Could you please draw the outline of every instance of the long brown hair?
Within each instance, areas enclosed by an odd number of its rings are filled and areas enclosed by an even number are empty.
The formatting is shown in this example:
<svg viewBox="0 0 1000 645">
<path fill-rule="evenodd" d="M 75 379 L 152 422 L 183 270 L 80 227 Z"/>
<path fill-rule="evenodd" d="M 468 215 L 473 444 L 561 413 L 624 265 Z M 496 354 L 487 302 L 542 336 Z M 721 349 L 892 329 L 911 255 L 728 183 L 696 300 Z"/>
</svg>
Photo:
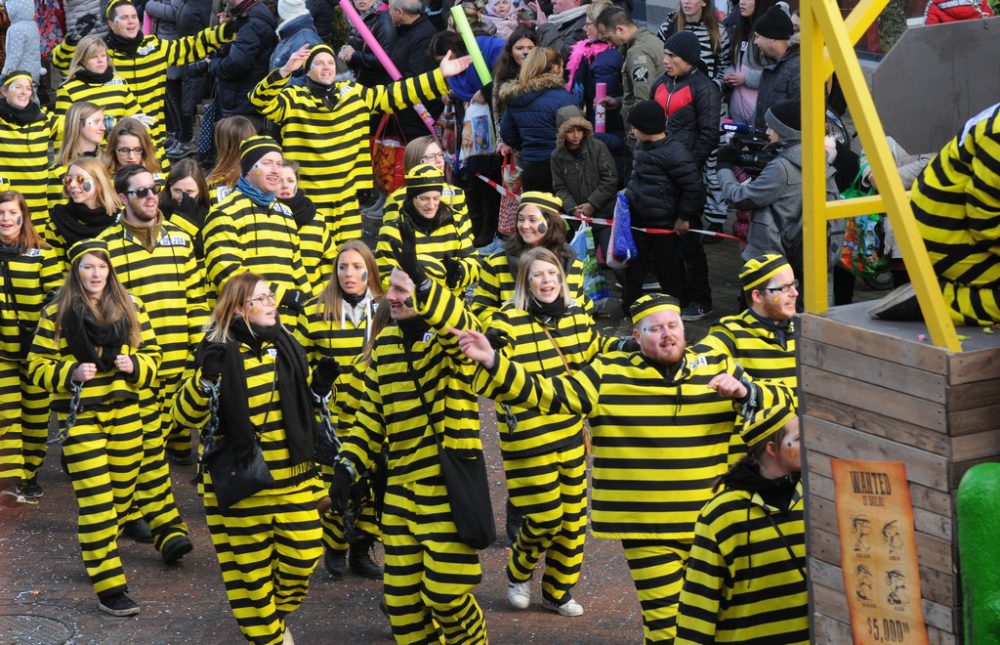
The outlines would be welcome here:
<svg viewBox="0 0 1000 645">
<path fill-rule="evenodd" d="M 378 301 L 376 306 L 375 313 L 369 322 L 368 336 L 362 352 L 359 359 L 365 367 L 369 366 L 371 363 L 373 352 L 378 336 L 391 322 L 391 311 L 389 305 L 382 296 Z"/>
<path fill-rule="evenodd" d="M 720 54 L 720 26 L 715 12 L 714 5 L 708 0 L 703 0 L 702 13 L 702 19 L 710 38 L 712 53 L 717 56 Z M 687 25 L 685 13 L 678 7 L 676 23 L 676 33 L 684 31 Z M 737 7 L 737 16 L 739 15 Z"/>
<path fill-rule="evenodd" d="M 557 268 L 560 278 L 562 299 L 567 306 L 571 304 L 572 298 L 569 292 L 566 274 L 560 261 L 554 253 L 543 247 L 535 247 L 524 252 L 519 259 L 519 267 L 516 279 L 514 293 L 511 301 L 517 309 L 527 310 L 529 301 L 533 298 L 530 288 L 530 267 L 536 261 L 543 261 Z"/>
<path fill-rule="evenodd" d="M 318 297 L 318 301 L 323 321 L 338 320 L 342 314 L 343 293 L 339 283 L 337 268 L 341 257 L 346 251 L 354 251 L 361 255 L 368 273 L 367 285 L 373 299 L 381 299 L 384 294 L 382 288 L 376 261 L 369 247 L 360 240 L 350 240 L 341 245 L 334 260 L 334 273 Z"/>
<path fill-rule="evenodd" d="M 138 120 L 130 117 L 126 117 L 118 121 L 108 135 L 108 142 L 105 152 L 106 161 L 112 176 L 124 166 L 118 160 L 116 152 L 119 140 L 123 136 L 133 136 L 138 139 L 143 150 L 141 165 L 147 170 L 157 176 L 161 175 L 162 169 L 159 161 L 156 156 L 153 141 L 148 132 L 147 128 Z"/>
<path fill-rule="evenodd" d="M 563 60 L 559 52 L 552 48 L 536 46 L 528 55 L 521 67 L 518 77 L 518 83 L 525 84 L 530 80 L 552 71 L 552 67 L 563 64 Z"/>
<path fill-rule="evenodd" d="M 114 216 L 123 206 L 120 202 L 117 194 L 113 188 L 107 167 L 95 157 L 88 157 L 84 156 L 73 160 L 67 167 L 67 173 L 72 166 L 77 166 L 84 170 L 94 179 L 96 196 L 99 204 L 103 206 L 108 216 Z M 63 193 L 66 198 L 71 199 L 64 185 Z"/>
<path fill-rule="evenodd" d="M 25 199 L 20 192 L 12 190 L 0 191 L 0 204 L 13 201 L 17 204 L 21 214 L 22 223 L 21 228 L 16 245 L 17 250 L 22 253 L 29 249 L 47 249 L 51 248 L 38 233 L 32 222 Z"/>
<path fill-rule="evenodd" d="M 251 298 L 258 283 L 264 280 L 250 270 L 233 276 L 223 285 L 214 309 L 211 314 L 210 321 L 206 331 L 206 336 L 210 342 L 227 343 L 230 338 L 230 327 L 234 319 L 239 315 L 236 311 L 237 307 L 244 306 Z"/>
<path fill-rule="evenodd" d="M 433 144 L 438 144 L 436 137 L 425 135 L 414 139 L 409 142 L 404 149 L 403 162 L 403 166 L 404 172 L 407 172 L 417 165 L 424 163 L 423 158 L 428 148 Z"/>
<path fill-rule="evenodd" d="M 546 221 L 547 230 L 536 247 L 544 247 L 561 259 L 568 260 L 574 256 L 573 252 L 569 246 L 566 235 L 566 226 L 561 217 L 546 210 L 539 208 Z M 534 248 L 525 243 L 519 232 L 515 227 L 514 234 L 510 235 L 505 243 L 505 250 L 508 255 L 515 257 L 520 257 L 527 250 Z"/>
<path fill-rule="evenodd" d="M 109 256 L 101 250 L 93 250 L 80 256 L 72 262 L 63 284 L 56 294 L 54 302 L 56 306 L 55 337 L 58 340 L 64 315 L 73 307 L 82 318 L 91 318 L 98 326 L 112 326 L 124 322 L 128 332 L 128 343 L 133 348 L 138 348 L 141 343 L 141 334 L 136 307 L 133 299 L 118 279 Z M 91 301 L 82 285 L 79 275 L 79 265 L 87 254 L 101 258 L 108 266 L 108 277 L 102 296 L 96 304 Z"/>
<path fill-rule="evenodd" d="M 236 183 L 240 175 L 240 142 L 257 134 L 254 124 L 245 117 L 236 115 L 220 119 L 216 125 L 214 135 L 215 146 L 217 151 L 216 162 L 207 178 L 207 182 L 210 186 L 223 185 L 231 187 Z"/>
<path fill-rule="evenodd" d="M 165 187 L 160 196 L 160 209 L 171 210 L 178 205 L 173 198 L 170 190 L 173 185 L 186 178 L 193 178 L 198 188 L 198 194 L 196 201 L 206 207 L 210 207 L 209 189 L 203 171 L 195 159 L 191 157 L 186 157 L 172 164 L 170 172 L 167 177 Z"/>
<path fill-rule="evenodd" d="M 81 134 L 85 121 L 95 114 L 103 111 L 102 107 L 87 101 L 77 101 L 70 106 L 64 117 L 64 135 L 61 147 L 56 158 L 56 163 L 62 165 L 68 165 L 70 161 L 83 154 L 80 144 Z M 97 153 L 101 154 L 101 145 L 99 144 Z"/>
</svg>

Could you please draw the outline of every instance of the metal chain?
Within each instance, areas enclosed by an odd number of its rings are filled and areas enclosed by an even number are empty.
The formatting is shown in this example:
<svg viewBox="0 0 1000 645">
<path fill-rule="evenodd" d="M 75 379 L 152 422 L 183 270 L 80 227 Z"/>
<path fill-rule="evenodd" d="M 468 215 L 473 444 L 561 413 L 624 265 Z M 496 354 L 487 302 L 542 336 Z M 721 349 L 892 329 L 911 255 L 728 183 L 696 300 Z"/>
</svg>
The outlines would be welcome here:
<svg viewBox="0 0 1000 645">
<path fill-rule="evenodd" d="M 327 437 L 327 440 L 337 448 L 339 454 L 341 443 L 333 426 L 332 417 L 328 404 L 329 396 L 322 398 L 319 407 L 322 424 Z"/>
<path fill-rule="evenodd" d="M 68 436 L 68 432 L 77 422 L 79 412 L 82 411 L 81 399 L 83 384 L 71 380 L 71 396 L 67 418 L 60 431 L 56 439 L 48 441 L 47 443 L 64 443 Z"/>
<path fill-rule="evenodd" d="M 218 411 L 219 407 L 220 389 L 218 381 L 211 383 L 208 389 L 209 400 L 208 404 L 209 410 L 209 418 L 206 425 L 206 430 L 204 438 L 204 446 L 202 454 L 208 451 L 214 444 L 219 423 L 219 418 Z"/>
</svg>

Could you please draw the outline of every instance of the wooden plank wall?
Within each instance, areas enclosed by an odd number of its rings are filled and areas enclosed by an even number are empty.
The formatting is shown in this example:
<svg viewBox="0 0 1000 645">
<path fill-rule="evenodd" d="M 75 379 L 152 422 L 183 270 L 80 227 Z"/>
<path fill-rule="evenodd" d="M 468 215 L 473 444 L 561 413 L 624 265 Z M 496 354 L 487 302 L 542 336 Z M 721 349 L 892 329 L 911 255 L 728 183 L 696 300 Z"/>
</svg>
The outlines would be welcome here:
<svg viewBox="0 0 1000 645">
<path fill-rule="evenodd" d="M 844 592 L 831 465 L 832 457 L 905 462 L 912 495 L 925 619 L 932 644 L 960 644 L 962 629 L 961 600 L 955 514 L 955 491 L 964 472 L 978 462 L 1000 459 L 1000 348 L 951 355 L 931 345 L 851 325 L 828 318 L 807 314 L 801 318 L 798 357 L 807 507 L 807 522 L 813 642 L 839 644 L 851 641 L 848 604 Z"/>
</svg>

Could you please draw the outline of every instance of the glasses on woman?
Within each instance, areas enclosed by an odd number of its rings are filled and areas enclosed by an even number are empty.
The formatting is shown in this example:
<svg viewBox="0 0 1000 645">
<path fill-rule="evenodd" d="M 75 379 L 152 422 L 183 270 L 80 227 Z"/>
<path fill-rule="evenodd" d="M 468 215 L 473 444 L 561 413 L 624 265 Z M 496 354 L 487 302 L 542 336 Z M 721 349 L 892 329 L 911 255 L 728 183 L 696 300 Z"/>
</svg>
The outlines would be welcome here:
<svg viewBox="0 0 1000 645">
<path fill-rule="evenodd" d="M 250 299 L 248 302 L 250 304 L 254 304 L 260 306 L 270 306 L 276 304 L 276 296 L 272 293 L 267 293 Z"/>
<path fill-rule="evenodd" d="M 441 160 L 445 159 L 445 155 L 443 151 L 438 151 L 436 152 L 432 152 L 426 153 L 422 158 L 422 162 L 428 163 L 432 161 Z"/>
<path fill-rule="evenodd" d="M 129 155 L 142 156 L 144 151 L 142 147 L 131 148 L 127 147 L 117 147 L 116 152 L 120 155 L 127 156 Z"/>
<path fill-rule="evenodd" d="M 69 187 L 75 183 L 78 187 L 82 187 L 83 183 L 91 181 L 88 177 L 81 175 L 70 175 L 68 174 L 63 176 L 62 183 L 63 181 L 64 186 Z"/>
</svg>

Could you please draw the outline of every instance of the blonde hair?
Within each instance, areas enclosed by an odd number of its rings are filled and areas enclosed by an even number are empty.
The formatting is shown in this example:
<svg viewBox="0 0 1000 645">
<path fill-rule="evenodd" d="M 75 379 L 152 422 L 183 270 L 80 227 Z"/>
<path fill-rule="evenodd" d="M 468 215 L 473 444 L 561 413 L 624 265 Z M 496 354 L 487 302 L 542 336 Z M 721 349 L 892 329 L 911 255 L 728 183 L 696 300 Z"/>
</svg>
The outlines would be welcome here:
<svg viewBox="0 0 1000 645">
<path fill-rule="evenodd" d="M 240 175 L 240 142 L 257 134 L 254 124 L 245 117 L 237 115 L 223 118 L 217 122 L 214 133 L 214 140 L 217 153 L 216 162 L 207 179 L 208 186 L 224 185 L 231 187 L 236 183 Z"/>
<path fill-rule="evenodd" d="M 128 332 L 128 344 L 135 350 L 141 343 L 141 334 L 136 307 L 133 299 L 118 279 L 109 256 L 104 251 L 96 249 L 83 254 L 72 262 L 63 284 L 57 292 L 54 301 L 56 306 L 55 329 L 55 339 L 59 339 L 61 327 L 65 314 L 72 306 L 82 316 L 90 315 L 98 326 L 112 326 L 118 324 L 124 319 Z M 79 274 L 79 265 L 87 254 L 98 256 L 108 264 L 108 275 L 105 287 L 100 299 L 96 304 L 91 301 L 83 287 Z M 99 354 L 102 348 L 97 348 Z"/>
<path fill-rule="evenodd" d="M 78 157 L 68 164 L 67 173 L 72 166 L 76 166 L 84 170 L 94 179 L 96 196 L 99 204 L 103 206 L 108 216 L 113 216 L 123 207 L 112 185 L 107 167 L 95 157 Z M 63 193 L 69 200 L 69 194 L 64 184 Z"/>
<path fill-rule="evenodd" d="M 511 301 L 514 306 L 522 310 L 527 310 L 530 302 L 535 298 L 530 290 L 530 275 L 531 265 L 536 261 L 542 261 L 555 266 L 558 270 L 562 299 L 567 306 L 571 305 L 573 301 L 568 289 L 566 275 L 561 262 L 553 252 L 543 247 L 534 247 L 521 254 L 518 261 L 519 265 L 513 297 Z"/>
<path fill-rule="evenodd" d="M 71 79 L 75 77 L 76 73 L 82 69 L 86 69 L 85 63 L 91 58 L 102 53 L 108 53 L 108 48 L 106 43 L 101 37 L 94 35 L 88 35 L 80 40 L 75 50 L 66 74 L 66 79 Z M 108 55 L 108 67 L 114 74 L 114 67 L 112 59 Z"/>
<path fill-rule="evenodd" d="M 72 104 L 64 115 L 64 135 L 61 147 L 56 158 L 56 163 L 60 165 L 68 165 L 71 160 L 82 155 L 81 135 L 85 121 L 95 114 L 104 112 L 101 107 L 88 101 L 77 101 Z M 99 143 L 97 151 L 100 155 L 101 147 Z"/>
<path fill-rule="evenodd" d="M 141 165 L 147 170 L 155 175 L 161 175 L 162 171 L 160 163 L 156 156 L 153 140 L 150 136 L 146 127 L 138 120 L 127 116 L 118 121 L 108 135 L 108 142 L 105 155 L 110 172 L 113 175 L 125 165 L 119 162 L 117 156 L 117 147 L 121 136 L 133 136 L 138 139 L 143 150 Z"/>
<path fill-rule="evenodd" d="M 368 288 L 374 299 L 380 299 L 383 295 L 377 264 L 371 251 L 365 243 L 359 240 L 350 240 L 341 245 L 334 260 L 334 273 L 318 297 L 321 314 L 324 321 L 336 320 L 340 319 L 342 312 L 343 294 L 339 282 L 337 269 L 341 256 L 348 251 L 355 251 L 362 257 L 368 273 L 367 282 Z"/>
<path fill-rule="evenodd" d="M 599 15 L 607 8 L 613 6 L 612 3 L 605 0 L 597 0 L 588 5 L 587 4 L 586 16 L 592 23 L 596 23 Z"/>
<path fill-rule="evenodd" d="M 233 321 L 238 315 L 236 309 L 246 304 L 251 298 L 258 283 L 265 282 L 258 275 L 249 271 L 238 274 L 229 279 L 222 287 L 216 305 L 211 314 L 209 325 L 206 329 L 206 337 L 210 342 L 225 343 L 230 340 L 230 327 Z"/>
<path fill-rule="evenodd" d="M 362 352 L 359 358 L 363 366 L 368 367 L 371 363 L 372 357 L 374 349 L 378 336 L 389 324 L 391 320 L 391 312 L 390 307 L 382 296 L 377 303 L 375 311 L 369 322 L 368 336 Z"/>
<path fill-rule="evenodd" d="M 562 56 L 555 50 L 547 47 L 535 47 L 528 55 L 522 65 L 518 78 L 519 83 L 524 84 L 533 79 L 547 73 L 551 72 L 552 67 L 563 64 Z"/>
</svg>

